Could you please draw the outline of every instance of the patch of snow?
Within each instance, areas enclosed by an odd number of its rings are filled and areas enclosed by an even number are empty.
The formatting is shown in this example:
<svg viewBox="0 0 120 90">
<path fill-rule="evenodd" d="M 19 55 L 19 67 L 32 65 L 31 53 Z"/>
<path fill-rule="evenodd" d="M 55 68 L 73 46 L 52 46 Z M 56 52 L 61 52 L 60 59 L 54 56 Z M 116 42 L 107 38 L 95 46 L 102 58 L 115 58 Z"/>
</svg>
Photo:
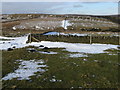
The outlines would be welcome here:
<svg viewBox="0 0 120 90">
<path fill-rule="evenodd" d="M 39 26 L 35 26 L 36 29 L 40 29 L 40 27 Z"/>
<path fill-rule="evenodd" d="M 28 17 L 31 17 L 33 15 L 28 15 Z"/>
<path fill-rule="evenodd" d="M 92 77 L 95 77 L 95 75 L 92 75 Z"/>
<path fill-rule="evenodd" d="M 12 37 L 8 37 L 0 36 L 0 39 L 10 39 L 8 40 L 12 39 L 16 39 Z"/>
<path fill-rule="evenodd" d="M 59 35 L 59 32 L 49 32 L 44 34 L 42 35 Z"/>
<path fill-rule="evenodd" d="M 118 34 L 114 34 L 116 35 L 111 35 L 113 36 L 120 37 L 120 35 Z"/>
<path fill-rule="evenodd" d="M 57 52 L 50 52 L 38 51 L 39 53 L 46 54 L 57 54 Z"/>
<path fill-rule="evenodd" d="M 98 62 L 98 60 L 94 60 L 94 62 Z"/>
<path fill-rule="evenodd" d="M 70 36 L 68 35 L 77 36 L 87 36 L 89 34 L 85 34 L 73 33 L 68 33 L 68 34 L 56 32 L 49 32 L 42 35 L 61 35 Z"/>
<path fill-rule="evenodd" d="M 59 80 L 54 78 L 49 81 L 51 82 L 62 82 L 62 80 Z"/>
<path fill-rule="evenodd" d="M 66 48 L 67 51 L 72 52 L 76 52 L 91 53 L 104 53 L 104 50 L 113 48 L 117 49 L 117 47 L 118 45 L 104 44 L 88 44 L 76 43 L 72 43 L 58 42 L 43 41 L 39 42 L 33 42 L 29 45 L 35 46 L 39 46 L 41 44 L 45 46 L 45 47 L 52 48 Z"/>
<path fill-rule="evenodd" d="M 62 80 L 56 78 L 56 76 L 52 76 L 52 79 L 50 79 L 50 82 L 62 82 Z"/>
<path fill-rule="evenodd" d="M 107 55 L 117 55 L 119 54 L 114 54 L 110 53 Z"/>
<path fill-rule="evenodd" d="M 49 15 L 52 16 L 54 15 Z"/>
<path fill-rule="evenodd" d="M 83 59 L 83 61 L 87 61 L 87 59 Z"/>
<path fill-rule="evenodd" d="M 13 38 L 4 37 L 5 40 L 5 38 L 8 39 L 13 39 L 15 40 L 5 41 L 0 41 L 1 45 L 0 43 L 0 50 L 7 50 L 9 48 L 13 48 L 11 47 L 16 46 L 16 48 L 21 48 L 27 46 L 27 44 L 26 43 L 28 39 L 28 35 L 25 35 L 27 36 Z M 4 42 L 4 43 L 3 44 L 3 42 Z"/>
<path fill-rule="evenodd" d="M 85 34 L 73 33 L 64 34 L 66 33 L 60 33 L 60 35 L 64 35 L 69 36 L 69 35 L 76 36 L 87 36 L 89 34 Z"/>
<path fill-rule="evenodd" d="M 26 61 L 20 60 L 16 60 L 19 61 L 20 61 L 20 65 L 19 68 L 12 73 L 10 73 L 1 79 L 4 80 L 10 80 L 14 78 L 17 78 L 19 80 L 29 80 L 30 78 L 28 77 L 35 75 L 35 71 L 36 72 L 44 73 L 46 70 L 45 69 L 41 69 L 41 67 L 47 67 L 47 65 L 43 65 L 44 61 L 42 60 L 37 61 L 33 60 Z"/>
<path fill-rule="evenodd" d="M 47 27 L 47 29 L 50 29 L 50 27 Z"/>
<path fill-rule="evenodd" d="M 79 57 L 89 57 L 87 55 L 79 54 L 70 54 L 70 57 L 74 57 L 72 58 L 76 57 L 74 58 Z"/>
<path fill-rule="evenodd" d="M 56 82 L 56 79 L 51 79 L 50 82 Z"/>
<path fill-rule="evenodd" d="M 24 25 L 16 25 L 16 28 L 19 29 L 25 29 L 27 27 Z"/>
<path fill-rule="evenodd" d="M 74 87 L 71 87 L 72 90 Z"/>
</svg>

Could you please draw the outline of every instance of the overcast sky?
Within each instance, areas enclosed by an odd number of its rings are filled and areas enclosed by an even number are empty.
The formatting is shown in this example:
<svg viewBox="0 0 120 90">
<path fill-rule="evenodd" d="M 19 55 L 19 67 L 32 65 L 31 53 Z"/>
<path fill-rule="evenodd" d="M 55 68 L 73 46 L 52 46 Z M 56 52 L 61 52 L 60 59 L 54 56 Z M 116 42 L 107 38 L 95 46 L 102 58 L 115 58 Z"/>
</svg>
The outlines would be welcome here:
<svg viewBox="0 0 120 90">
<path fill-rule="evenodd" d="M 111 2 L 103 3 L 105 2 L 97 3 L 93 2 L 95 3 L 88 2 L 90 3 L 73 2 L 6 2 L 2 4 L 2 8 L 3 14 L 10 14 L 25 13 L 37 13 L 52 14 L 81 14 L 96 15 L 114 15 L 118 14 L 118 3 Z"/>
<path fill-rule="evenodd" d="M 118 2 L 120 0 L 0 0 L 3 2 L 79 2 L 77 1 L 82 2 Z"/>
</svg>

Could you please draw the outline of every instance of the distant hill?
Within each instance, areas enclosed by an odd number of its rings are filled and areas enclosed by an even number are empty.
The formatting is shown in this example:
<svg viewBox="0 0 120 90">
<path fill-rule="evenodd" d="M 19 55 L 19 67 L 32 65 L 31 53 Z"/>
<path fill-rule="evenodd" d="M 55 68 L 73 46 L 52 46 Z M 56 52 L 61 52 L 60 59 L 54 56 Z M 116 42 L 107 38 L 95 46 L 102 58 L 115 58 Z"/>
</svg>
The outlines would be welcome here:
<svg viewBox="0 0 120 90">
<path fill-rule="evenodd" d="M 101 16 L 99 17 L 105 18 L 113 22 L 120 24 L 120 15 L 110 15 L 108 16 Z"/>
<path fill-rule="evenodd" d="M 102 15 L 104 16 L 96 15 L 86 15 L 74 14 L 65 14 L 66 16 L 70 16 L 73 17 L 71 16 L 79 17 L 77 16 L 89 17 L 93 17 L 104 18 L 109 20 L 115 23 L 116 23 L 120 24 L 120 15 Z"/>
</svg>

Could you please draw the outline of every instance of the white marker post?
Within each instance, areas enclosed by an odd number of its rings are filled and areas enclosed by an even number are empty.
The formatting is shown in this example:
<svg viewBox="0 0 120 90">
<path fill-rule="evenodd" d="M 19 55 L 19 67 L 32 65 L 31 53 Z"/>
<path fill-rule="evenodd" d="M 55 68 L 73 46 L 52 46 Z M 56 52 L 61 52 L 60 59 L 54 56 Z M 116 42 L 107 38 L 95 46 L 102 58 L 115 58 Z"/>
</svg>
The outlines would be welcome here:
<svg viewBox="0 0 120 90">
<path fill-rule="evenodd" d="M 65 17 L 64 24 L 64 31 L 66 28 L 66 18 L 68 17 Z"/>
</svg>

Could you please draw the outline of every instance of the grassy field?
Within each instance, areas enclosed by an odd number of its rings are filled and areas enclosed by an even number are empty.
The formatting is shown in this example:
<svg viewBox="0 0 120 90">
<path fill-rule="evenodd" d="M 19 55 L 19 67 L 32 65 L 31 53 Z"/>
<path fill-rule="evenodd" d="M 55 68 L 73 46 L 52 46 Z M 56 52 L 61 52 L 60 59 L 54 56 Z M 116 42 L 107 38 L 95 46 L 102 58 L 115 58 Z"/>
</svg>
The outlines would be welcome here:
<svg viewBox="0 0 120 90">
<path fill-rule="evenodd" d="M 43 59 L 48 67 L 44 68 L 48 70 L 42 74 L 38 72 L 34 75 L 30 77 L 30 80 L 17 80 L 17 78 L 15 79 L 4 81 L 3 79 L 3 88 L 119 88 L 118 77 L 118 65 L 119 67 L 118 57 L 117 52 L 118 54 L 118 50 L 112 50 L 114 49 L 108 50 L 106 51 L 110 53 L 94 54 L 89 54 L 85 53 L 83 54 L 89 56 L 87 57 L 70 57 L 70 54 L 75 54 L 77 53 L 72 53 L 64 50 L 64 48 L 59 49 L 57 48 L 50 49 L 44 50 L 46 49 L 40 49 L 36 47 L 32 47 L 33 48 L 39 51 L 50 51 L 57 52 L 57 54 L 44 54 L 37 52 L 28 52 L 27 49 L 28 48 L 32 48 L 30 47 L 26 47 L 26 48 L 18 49 L 16 49 L 12 51 L 3 51 L 3 77 L 9 73 L 13 72 L 18 68 L 19 64 L 20 63 L 14 63 L 18 61 L 15 60 L 33 60 L 37 61 L 41 59 Z"/>
<path fill-rule="evenodd" d="M 43 48 L 32 46 L 29 46 L 21 48 L 16 48 L 10 51 L 6 50 L 2 50 L 2 77 L 4 78 L 6 77 L 12 79 L 8 80 L 3 79 L 3 89 L 11 88 L 15 89 L 24 88 L 71 88 L 69 89 L 78 88 L 120 88 L 120 84 L 118 80 L 119 74 L 119 69 L 120 63 L 118 60 L 119 49 L 109 49 L 104 51 L 104 53 L 97 53 L 73 52 L 69 52 L 69 49 L 68 51 L 64 48 Z M 69 45 L 68 43 L 72 43 L 73 47 L 74 47 L 73 43 L 86 43 L 91 45 L 93 44 L 90 44 L 90 35 L 92 35 L 92 43 L 107 44 L 119 45 L 119 37 L 113 35 L 118 35 L 119 30 L 118 29 L 118 23 L 114 19 L 112 16 L 109 18 L 97 16 L 67 15 L 53 15 L 31 14 L 33 15 L 27 14 L 14 14 L 12 15 L 7 15 L 9 16 L 4 15 L 2 23 L 3 27 L 3 36 L 9 36 L 16 37 L 24 35 L 30 33 L 32 33 L 32 42 L 37 41 L 33 38 L 35 38 L 40 41 L 63 42 L 68 44 Z M 51 31 L 59 32 L 67 34 L 72 33 L 83 34 L 87 34 L 87 36 L 80 36 L 74 35 L 76 36 L 68 35 L 69 36 L 62 35 L 56 36 L 58 35 L 42 35 L 43 33 Z M 22 71 L 20 73 L 20 69 L 24 71 L 23 77 L 27 76 L 24 70 L 28 69 L 32 70 L 32 71 L 28 71 L 26 72 L 30 75 L 29 79 L 21 79 L 20 75 Z M 67 28 L 66 30 L 61 26 L 62 22 L 66 17 L 70 24 Z M 21 25 L 23 27 L 27 27 L 27 28 L 21 29 Z M 31 73 L 33 70 L 35 72 L 31 75 L 30 76 Z M 82 47 L 89 50 L 88 47 Z M 34 51 L 30 51 L 31 48 Z M 41 70 L 42 71 L 37 71 L 37 70 Z M 6 76 L 12 75 L 9 77 Z M 16 27 L 15 29 L 12 27 Z M 9 18 L 11 19 L 6 19 Z"/>
</svg>

